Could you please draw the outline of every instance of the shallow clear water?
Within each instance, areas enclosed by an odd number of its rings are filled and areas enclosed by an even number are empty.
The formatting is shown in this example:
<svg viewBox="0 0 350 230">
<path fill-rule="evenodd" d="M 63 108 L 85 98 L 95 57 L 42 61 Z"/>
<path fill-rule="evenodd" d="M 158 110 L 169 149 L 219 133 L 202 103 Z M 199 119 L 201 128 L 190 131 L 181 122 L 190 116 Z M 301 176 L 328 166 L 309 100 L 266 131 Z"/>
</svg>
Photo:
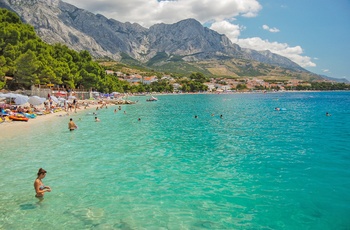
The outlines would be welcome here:
<svg viewBox="0 0 350 230">
<path fill-rule="evenodd" d="M 85 114 L 94 110 L 72 115 L 80 129 L 70 133 L 67 128 L 68 116 L 23 130 L 22 135 L 2 138 L 0 148 L 1 161 L 0 200 L 0 229 L 206 229 L 350 229 L 350 92 L 337 92 L 317 93 L 306 93 L 206 95 L 179 95 L 159 96 L 158 102 L 146 102 L 146 97 L 132 98 L 140 101 L 136 104 L 122 106 L 122 110 L 114 114 L 115 105 L 98 111 L 101 122 L 94 122 L 94 116 Z M 49 171 L 43 183 L 51 186 L 53 191 L 47 194 L 41 203 L 34 196 L 33 182 L 40 166 Z M 285 111 L 274 111 L 275 107 L 285 108 Z M 324 116 L 327 111 L 333 116 Z"/>
</svg>

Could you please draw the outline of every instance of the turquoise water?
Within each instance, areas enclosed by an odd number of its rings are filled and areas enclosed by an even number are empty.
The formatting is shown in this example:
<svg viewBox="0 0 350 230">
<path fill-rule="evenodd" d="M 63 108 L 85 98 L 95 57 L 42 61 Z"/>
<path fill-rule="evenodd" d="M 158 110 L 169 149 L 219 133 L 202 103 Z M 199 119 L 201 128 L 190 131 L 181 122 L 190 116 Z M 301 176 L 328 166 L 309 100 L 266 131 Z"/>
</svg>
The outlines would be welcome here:
<svg viewBox="0 0 350 230">
<path fill-rule="evenodd" d="M 1 135 L 0 229 L 350 229 L 350 92 L 337 92 L 305 93 L 240 94 L 224 95 L 179 95 L 159 96 L 158 102 L 146 102 L 146 97 L 131 98 L 140 101 L 136 104 L 122 106 L 122 110 L 114 114 L 115 105 L 98 111 L 101 122 L 94 122 L 94 117 L 85 114 L 93 110 L 72 115 L 80 129 L 70 133 L 67 128 L 69 117 L 64 117 L 23 130 L 21 136 Z M 40 202 L 34 197 L 33 181 L 40 166 L 48 171 L 44 183 L 51 186 L 53 191 L 46 194 L 44 200 Z M 285 108 L 285 111 L 274 111 L 275 107 Z M 324 116 L 327 111 L 333 116 Z"/>
</svg>

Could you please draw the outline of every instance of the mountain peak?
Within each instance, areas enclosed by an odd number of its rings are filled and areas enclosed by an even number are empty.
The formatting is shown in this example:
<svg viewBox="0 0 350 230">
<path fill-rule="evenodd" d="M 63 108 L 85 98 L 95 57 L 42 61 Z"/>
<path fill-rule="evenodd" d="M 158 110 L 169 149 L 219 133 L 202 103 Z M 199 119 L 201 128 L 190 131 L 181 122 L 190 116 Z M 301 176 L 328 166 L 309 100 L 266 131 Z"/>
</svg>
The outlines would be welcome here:
<svg viewBox="0 0 350 230">
<path fill-rule="evenodd" d="M 159 53 L 164 53 L 170 56 L 174 55 L 185 61 L 216 60 L 231 58 L 242 58 L 285 67 L 296 68 L 302 68 L 285 57 L 268 52 L 261 52 L 245 49 L 241 49 L 237 44 L 233 44 L 226 36 L 203 26 L 200 22 L 192 18 L 182 20 L 173 24 L 166 24 L 162 23 L 153 25 L 148 29 L 143 27 L 138 24 L 124 23 L 112 19 L 108 19 L 104 16 L 99 14 L 94 14 L 58 0 L 0 0 L 0 5 L 13 10 L 25 21 L 34 26 L 37 33 L 43 40 L 49 43 L 62 43 L 76 50 L 88 50 L 93 56 L 108 56 L 119 61 L 123 53 L 142 62 L 147 62 Z M 28 7 L 30 5 L 35 7 Z"/>
</svg>

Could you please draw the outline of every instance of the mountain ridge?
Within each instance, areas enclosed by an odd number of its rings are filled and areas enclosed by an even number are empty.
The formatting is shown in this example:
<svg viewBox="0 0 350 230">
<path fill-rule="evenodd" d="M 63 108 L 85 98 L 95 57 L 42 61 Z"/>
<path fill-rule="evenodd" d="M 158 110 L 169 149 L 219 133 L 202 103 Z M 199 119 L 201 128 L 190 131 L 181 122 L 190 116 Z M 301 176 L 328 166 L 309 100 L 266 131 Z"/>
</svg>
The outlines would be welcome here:
<svg viewBox="0 0 350 230">
<path fill-rule="evenodd" d="M 231 42 L 227 36 L 203 26 L 196 19 L 185 19 L 172 24 L 159 23 L 154 25 L 147 29 L 136 23 L 127 22 L 123 23 L 113 19 L 109 19 L 100 14 L 94 14 L 86 10 L 78 8 L 68 3 L 58 0 L 31 0 L 27 1 L 21 0 L 0 0 L 0 7 L 5 7 L 15 12 L 26 22 L 32 25 L 42 39 L 50 44 L 57 43 L 62 43 L 75 50 L 88 50 L 94 57 L 109 57 L 115 60 L 121 60 L 123 53 L 138 61 L 145 64 L 160 53 L 164 53 L 170 57 L 176 56 L 180 60 L 187 62 L 195 62 L 207 60 L 242 59 L 257 61 L 267 64 L 303 72 L 309 72 L 287 58 L 270 52 L 271 51 L 259 51 L 243 48 Z"/>
</svg>

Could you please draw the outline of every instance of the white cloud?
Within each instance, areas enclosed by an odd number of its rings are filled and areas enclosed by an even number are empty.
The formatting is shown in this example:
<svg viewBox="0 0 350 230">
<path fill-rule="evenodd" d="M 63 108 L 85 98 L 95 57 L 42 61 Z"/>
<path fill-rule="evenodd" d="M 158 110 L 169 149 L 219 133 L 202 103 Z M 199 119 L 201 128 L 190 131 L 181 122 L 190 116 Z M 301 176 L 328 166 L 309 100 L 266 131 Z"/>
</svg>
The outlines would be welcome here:
<svg viewBox="0 0 350 230">
<path fill-rule="evenodd" d="M 233 20 L 236 16 L 251 17 L 255 17 L 262 8 L 258 1 L 259 0 L 227 0 L 223 1 L 203 0 L 168 0 L 164 1 L 150 0 L 147 1 L 141 0 L 85 0 L 63 0 L 78 7 L 91 11 L 94 13 L 98 13 L 110 18 L 123 22 L 135 22 L 147 27 L 157 23 L 174 23 L 187 18 L 194 18 L 202 23 L 213 21 L 221 21 L 225 19 Z"/>
<path fill-rule="evenodd" d="M 265 25 L 262 26 L 263 29 L 273 33 L 280 32 L 280 30 L 274 27 L 275 28 L 270 28 L 269 26 Z"/>
<path fill-rule="evenodd" d="M 240 33 L 245 27 L 233 24 L 229 22 L 225 21 L 220 21 L 222 22 L 217 22 L 212 24 L 210 28 L 222 34 L 225 34 L 232 42 L 237 44 L 241 46 L 242 48 L 246 48 L 253 49 L 258 51 L 269 50 L 274 53 L 281 55 L 288 58 L 303 67 L 314 67 L 317 65 L 312 62 L 310 57 L 303 56 L 303 51 L 300 46 L 290 47 L 287 43 L 269 42 L 268 40 L 264 40 L 258 37 L 249 38 L 243 39 L 239 39 Z"/>
<path fill-rule="evenodd" d="M 259 51 L 268 50 L 272 52 L 288 58 L 303 67 L 314 67 L 317 65 L 316 64 L 312 62 L 310 57 L 306 56 L 302 56 L 303 52 L 303 50 L 300 46 L 290 47 L 287 43 L 269 42 L 268 40 L 264 40 L 258 37 L 254 37 L 252 38 L 242 39 L 238 39 L 237 44 L 244 48 L 248 48 L 253 49 Z"/>
<path fill-rule="evenodd" d="M 244 27 L 238 25 L 232 24 L 227 21 L 219 21 L 221 22 L 216 22 L 211 25 L 210 29 L 214 30 L 221 34 L 225 34 L 232 42 L 237 43 L 238 39 L 238 38 L 240 35 L 241 30 L 245 29 L 244 28 Z"/>
</svg>

